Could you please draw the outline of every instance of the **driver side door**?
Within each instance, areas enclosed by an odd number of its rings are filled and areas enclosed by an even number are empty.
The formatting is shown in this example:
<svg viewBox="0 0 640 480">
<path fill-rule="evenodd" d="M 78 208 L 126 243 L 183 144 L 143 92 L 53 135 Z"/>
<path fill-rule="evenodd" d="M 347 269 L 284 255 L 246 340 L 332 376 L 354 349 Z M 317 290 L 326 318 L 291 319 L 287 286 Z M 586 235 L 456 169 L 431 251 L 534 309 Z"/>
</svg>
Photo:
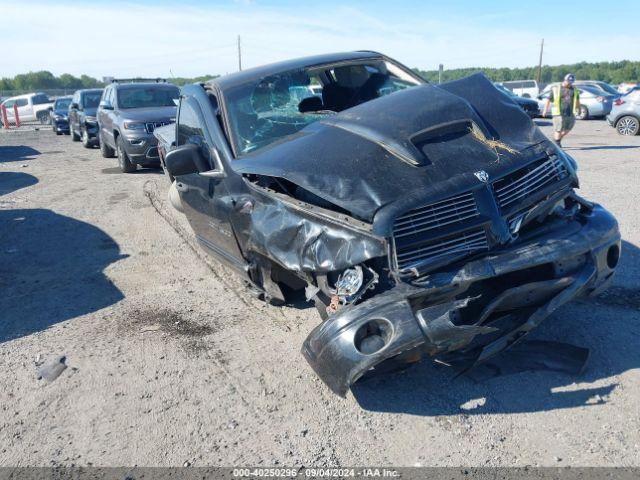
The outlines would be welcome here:
<svg viewBox="0 0 640 480">
<path fill-rule="evenodd" d="M 225 264 L 246 275 L 247 265 L 241 253 L 229 219 L 234 204 L 228 189 L 222 166 L 219 162 L 213 140 L 208 130 L 198 102 L 192 97 L 183 95 L 178 113 L 176 135 L 176 147 L 188 144 L 197 146 L 200 154 L 211 167 L 211 171 L 177 176 L 175 182 L 187 218 L 196 235 L 197 240 L 206 251 Z"/>
</svg>

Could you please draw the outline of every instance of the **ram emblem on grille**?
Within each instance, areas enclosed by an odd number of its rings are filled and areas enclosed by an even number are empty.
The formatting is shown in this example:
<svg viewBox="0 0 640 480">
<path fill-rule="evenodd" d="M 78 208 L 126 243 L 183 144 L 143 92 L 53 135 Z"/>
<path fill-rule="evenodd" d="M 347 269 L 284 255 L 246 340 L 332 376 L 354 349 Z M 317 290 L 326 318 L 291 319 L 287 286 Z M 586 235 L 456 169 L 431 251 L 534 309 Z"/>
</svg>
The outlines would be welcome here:
<svg viewBox="0 0 640 480">
<path fill-rule="evenodd" d="M 473 173 L 481 182 L 486 183 L 489 181 L 489 176 L 487 172 L 483 170 Z"/>
</svg>

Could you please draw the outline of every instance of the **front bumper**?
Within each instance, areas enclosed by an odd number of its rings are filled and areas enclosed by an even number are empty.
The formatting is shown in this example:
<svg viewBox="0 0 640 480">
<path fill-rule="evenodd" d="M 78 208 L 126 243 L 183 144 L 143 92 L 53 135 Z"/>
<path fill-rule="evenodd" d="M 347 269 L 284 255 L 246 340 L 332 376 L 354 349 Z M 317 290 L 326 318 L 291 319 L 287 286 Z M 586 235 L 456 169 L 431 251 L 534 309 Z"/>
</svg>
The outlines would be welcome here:
<svg viewBox="0 0 640 480">
<path fill-rule="evenodd" d="M 153 165 L 160 165 L 160 161 L 157 146 L 157 138 L 151 134 L 143 133 L 126 135 L 125 136 L 125 150 L 131 162 L 136 164 Z"/>
<path fill-rule="evenodd" d="M 86 120 L 84 124 L 84 128 L 86 129 L 88 136 L 91 139 L 97 139 L 98 135 L 99 129 L 97 121 L 90 121 Z"/>
<path fill-rule="evenodd" d="M 559 307 L 576 297 L 597 294 L 609 285 L 620 254 L 620 237 L 616 219 L 599 205 L 588 205 L 572 219 L 560 221 L 544 234 L 532 240 L 470 262 L 453 271 L 437 273 L 424 278 L 419 285 L 403 283 L 360 304 L 346 308 L 314 329 L 303 344 L 302 353 L 319 377 L 337 394 L 345 396 L 350 386 L 369 370 L 384 361 L 403 353 L 419 350 L 433 356 L 451 359 L 466 358 L 465 368 L 470 368 L 511 346 Z M 363 353 L 362 338 L 373 331 L 382 339 L 374 353 Z M 462 312 L 481 301 L 483 308 L 474 312 L 472 322 Z M 544 278 L 529 277 L 529 272 L 548 271 Z M 503 280 L 504 288 L 496 293 L 496 287 Z M 510 316 L 511 322 L 503 321 Z"/>
<path fill-rule="evenodd" d="M 55 119 L 57 120 L 53 120 L 53 127 L 56 132 L 60 132 L 64 133 L 69 132 L 69 123 L 67 119 Z"/>
</svg>

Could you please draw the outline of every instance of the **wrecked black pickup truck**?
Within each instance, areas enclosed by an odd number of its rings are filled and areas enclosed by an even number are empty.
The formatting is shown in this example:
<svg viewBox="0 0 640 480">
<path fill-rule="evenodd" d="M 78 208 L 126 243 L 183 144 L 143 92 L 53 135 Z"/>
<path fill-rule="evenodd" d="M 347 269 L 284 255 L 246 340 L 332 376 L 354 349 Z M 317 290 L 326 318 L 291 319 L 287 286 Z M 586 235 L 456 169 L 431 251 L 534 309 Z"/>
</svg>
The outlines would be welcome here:
<svg viewBox="0 0 640 480">
<path fill-rule="evenodd" d="M 242 276 L 249 286 L 270 302 L 281 304 L 297 292 L 315 304 L 323 320 L 305 340 L 301 352 L 318 375 L 336 394 L 345 395 L 353 381 L 392 362 L 414 362 L 425 354 L 464 371 L 513 345 L 560 306 L 576 297 L 600 293 L 609 284 L 620 256 L 620 237 L 616 220 L 606 210 L 577 196 L 576 161 L 549 142 L 523 111 L 480 74 L 437 86 L 431 85 L 394 60 L 373 51 L 313 56 L 247 70 L 183 88 L 174 139 L 163 138 L 161 161 L 171 178 L 170 198 L 173 205 L 185 214 L 203 248 Z"/>
</svg>

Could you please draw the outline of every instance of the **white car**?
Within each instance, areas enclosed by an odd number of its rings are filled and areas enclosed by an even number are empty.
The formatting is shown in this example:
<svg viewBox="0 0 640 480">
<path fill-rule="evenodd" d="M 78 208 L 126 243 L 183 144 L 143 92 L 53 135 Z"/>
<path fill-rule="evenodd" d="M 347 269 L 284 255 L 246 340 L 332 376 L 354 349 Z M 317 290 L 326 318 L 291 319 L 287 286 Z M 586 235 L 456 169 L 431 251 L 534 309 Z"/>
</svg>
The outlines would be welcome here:
<svg viewBox="0 0 640 480">
<path fill-rule="evenodd" d="M 503 86 L 517 95 L 526 98 L 535 98 L 539 95 L 540 91 L 538 83 L 534 80 L 519 80 L 517 81 L 510 81 L 498 82 Z"/>
<path fill-rule="evenodd" d="M 18 115 L 20 122 L 24 122 L 39 121 L 43 124 L 48 124 L 50 121 L 49 110 L 53 107 L 53 103 L 45 93 L 31 93 L 8 98 L 1 103 L 6 109 L 7 117 L 10 122 L 14 122 L 14 104 L 17 105 Z"/>
</svg>

